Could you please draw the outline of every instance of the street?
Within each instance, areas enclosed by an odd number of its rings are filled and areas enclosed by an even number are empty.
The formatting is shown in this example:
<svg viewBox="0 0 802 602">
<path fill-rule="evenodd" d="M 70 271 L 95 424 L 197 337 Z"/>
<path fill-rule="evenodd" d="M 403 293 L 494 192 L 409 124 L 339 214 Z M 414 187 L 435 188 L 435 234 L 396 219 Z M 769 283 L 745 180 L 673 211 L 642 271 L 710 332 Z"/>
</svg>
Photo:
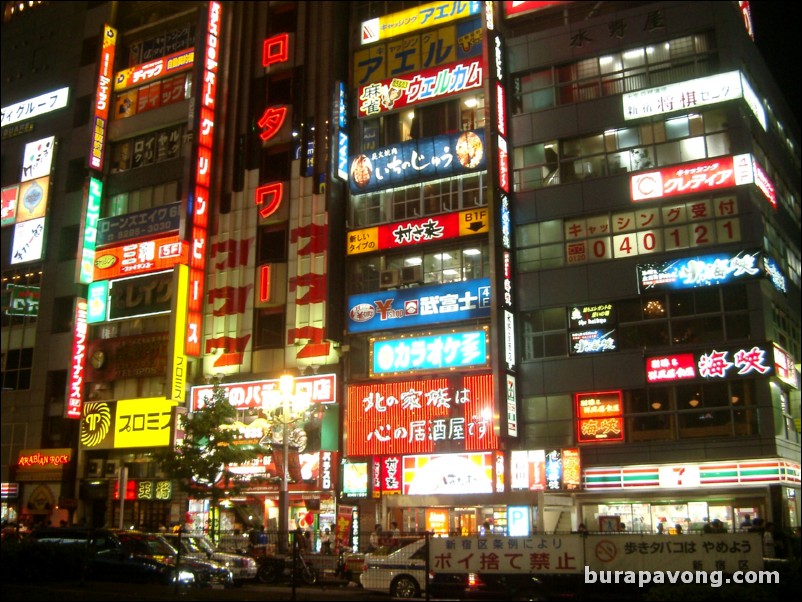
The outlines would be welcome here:
<svg viewBox="0 0 802 602">
<path fill-rule="evenodd" d="M 285 601 L 293 600 L 308 601 L 353 600 L 360 601 L 390 600 L 389 596 L 363 590 L 353 584 L 349 586 L 324 584 L 320 585 L 297 587 L 294 599 L 290 585 L 265 585 L 249 583 L 241 587 L 229 589 L 191 589 L 181 588 L 179 592 L 168 586 L 102 582 L 90 582 L 82 585 L 77 583 L 51 584 L 3 584 L 2 589 L 2 597 L 5 602 L 49 602 L 53 601 L 76 602 L 98 602 L 112 600 L 148 601 L 251 602 L 268 600 Z"/>
</svg>

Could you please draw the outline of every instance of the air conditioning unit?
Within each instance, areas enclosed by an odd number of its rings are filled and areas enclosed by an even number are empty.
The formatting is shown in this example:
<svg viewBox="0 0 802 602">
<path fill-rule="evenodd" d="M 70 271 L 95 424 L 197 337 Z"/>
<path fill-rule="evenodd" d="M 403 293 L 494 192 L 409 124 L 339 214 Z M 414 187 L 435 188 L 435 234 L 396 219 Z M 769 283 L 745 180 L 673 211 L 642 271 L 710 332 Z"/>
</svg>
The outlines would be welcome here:
<svg viewBox="0 0 802 602">
<path fill-rule="evenodd" d="M 90 459 L 88 462 L 87 472 L 87 476 L 91 478 L 99 478 L 105 476 L 104 469 L 104 459 Z"/>
<path fill-rule="evenodd" d="M 105 463 L 104 473 L 105 477 L 110 478 L 117 478 L 117 474 L 119 466 L 119 462 L 115 460 L 107 460 Z"/>
<path fill-rule="evenodd" d="M 380 288 L 390 288 L 399 286 L 401 282 L 399 269 L 392 269 L 390 270 L 384 270 L 380 272 Z"/>
<path fill-rule="evenodd" d="M 413 265 L 411 266 L 406 266 L 401 269 L 401 280 L 403 284 L 416 283 L 423 283 L 423 274 L 422 265 Z"/>
</svg>

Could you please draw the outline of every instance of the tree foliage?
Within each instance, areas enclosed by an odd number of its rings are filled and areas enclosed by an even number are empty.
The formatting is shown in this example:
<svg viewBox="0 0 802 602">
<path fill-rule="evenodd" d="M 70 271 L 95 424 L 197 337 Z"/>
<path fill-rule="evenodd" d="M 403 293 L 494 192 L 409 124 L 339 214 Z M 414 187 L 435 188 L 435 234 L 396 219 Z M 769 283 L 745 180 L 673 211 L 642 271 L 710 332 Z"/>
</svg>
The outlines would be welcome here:
<svg viewBox="0 0 802 602">
<path fill-rule="evenodd" d="M 229 402 L 226 391 L 219 381 L 214 381 L 211 397 L 200 410 L 183 416 L 183 440 L 177 447 L 154 453 L 154 457 L 165 474 L 177 483 L 178 487 L 196 498 L 218 500 L 227 490 L 231 495 L 240 491 L 239 477 L 230 470 L 231 465 L 244 463 L 270 452 L 260 446 L 246 446 L 233 444 L 238 432 L 230 426 L 236 420 L 236 410 Z"/>
</svg>

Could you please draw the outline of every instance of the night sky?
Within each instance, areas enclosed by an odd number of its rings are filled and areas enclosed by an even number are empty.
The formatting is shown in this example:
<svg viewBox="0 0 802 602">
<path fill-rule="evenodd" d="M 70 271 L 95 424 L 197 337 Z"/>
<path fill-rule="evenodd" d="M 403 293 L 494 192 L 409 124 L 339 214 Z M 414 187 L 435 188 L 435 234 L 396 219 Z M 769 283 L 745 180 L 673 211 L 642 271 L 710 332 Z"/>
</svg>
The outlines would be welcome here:
<svg viewBox="0 0 802 602">
<path fill-rule="evenodd" d="M 800 42 L 799 24 L 796 18 L 796 7 L 788 2 L 771 2 L 764 0 L 750 3 L 751 8 L 755 42 L 778 83 L 783 91 L 789 104 L 797 119 L 795 126 L 788 125 L 798 136 L 800 124 L 800 110 L 802 106 L 802 97 L 800 93 L 800 82 L 802 82 L 802 74 L 800 70 L 800 59 L 802 55 L 802 46 Z"/>
</svg>

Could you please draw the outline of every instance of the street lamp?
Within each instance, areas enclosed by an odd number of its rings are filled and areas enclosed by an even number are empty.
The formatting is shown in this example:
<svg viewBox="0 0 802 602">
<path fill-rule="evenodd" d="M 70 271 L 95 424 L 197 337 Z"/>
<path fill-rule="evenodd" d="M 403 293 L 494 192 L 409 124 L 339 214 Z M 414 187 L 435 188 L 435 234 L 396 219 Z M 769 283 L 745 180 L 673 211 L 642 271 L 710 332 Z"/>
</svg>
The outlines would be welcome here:
<svg viewBox="0 0 802 602">
<path fill-rule="evenodd" d="M 305 395 L 295 394 L 295 378 L 291 375 L 282 375 L 279 380 L 279 389 L 266 396 L 263 407 L 264 412 L 272 424 L 281 428 L 273 428 L 271 435 L 271 444 L 275 450 L 276 444 L 281 444 L 283 449 L 282 460 L 283 464 L 281 486 L 279 498 L 279 539 L 281 551 L 285 551 L 289 530 L 289 484 L 288 463 L 290 443 L 290 427 L 297 422 L 305 417 L 310 405 L 310 399 Z"/>
</svg>

